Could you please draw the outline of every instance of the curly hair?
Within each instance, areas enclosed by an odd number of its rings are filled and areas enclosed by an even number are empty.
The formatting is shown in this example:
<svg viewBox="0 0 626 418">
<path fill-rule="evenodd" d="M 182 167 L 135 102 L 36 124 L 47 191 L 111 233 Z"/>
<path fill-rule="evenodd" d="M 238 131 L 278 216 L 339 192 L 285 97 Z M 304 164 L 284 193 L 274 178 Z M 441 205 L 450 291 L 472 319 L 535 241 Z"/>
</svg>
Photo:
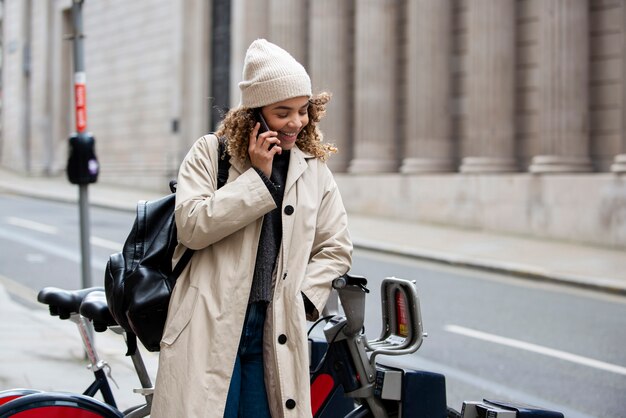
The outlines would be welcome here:
<svg viewBox="0 0 626 418">
<path fill-rule="evenodd" d="M 257 121 L 254 115 L 254 109 L 242 107 L 229 110 L 220 124 L 216 133 L 217 137 L 227 137 L 227 152 L 230 156 L 242 162 L 249 161 L 248 146 L 250 133 L 253 129 Z M 337 149 L 333 144 L 323 143 L 323 134 L 316 126 L 326 112 L 326 106 L 331 97 L 331 93 L 323 92 L 310 97 L 308 111 L 309 123 L 300 132 L 296 141 L 298 148 L 324 161 L 333 153 L 337 153 Z"/>
</svg>

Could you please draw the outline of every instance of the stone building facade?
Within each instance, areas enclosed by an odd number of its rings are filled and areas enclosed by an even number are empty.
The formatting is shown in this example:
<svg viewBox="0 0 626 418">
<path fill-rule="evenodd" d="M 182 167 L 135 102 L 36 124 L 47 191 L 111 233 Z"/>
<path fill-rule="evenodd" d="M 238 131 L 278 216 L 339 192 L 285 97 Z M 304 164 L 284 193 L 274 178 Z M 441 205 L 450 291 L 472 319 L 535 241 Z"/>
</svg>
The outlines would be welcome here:
<svg viewBox="0 0 626 418">
<path fill-rule="evenodd" d="M 623 0 L 146 0 L 137 3 L 120 0 L 84 0 L 84 18 L 88 127 L 96 137 L 102 182 L 164 189 L 195 138 L 215 128 L 224 109 L 239 104 L 238 87 L 245 50 L 252 40 L 262 36 L 284 47 L 308 68 L 316 90 L 330 90 L 334 96 L 323 124 L 325 138 L 341 149 L 330 161 L 350 212 L 587 243 L 626 249 L 626 6 Z M 5 168 L 33 175 L 60 175 L 64 169 L 68 134 L 72 129 L 72 80 L 71 45 L 64 37 L 71 32 L 70 0 L 4 0 L 2 15 L 2 94 L 0 145 L 0 164 Z"/>
</svg>

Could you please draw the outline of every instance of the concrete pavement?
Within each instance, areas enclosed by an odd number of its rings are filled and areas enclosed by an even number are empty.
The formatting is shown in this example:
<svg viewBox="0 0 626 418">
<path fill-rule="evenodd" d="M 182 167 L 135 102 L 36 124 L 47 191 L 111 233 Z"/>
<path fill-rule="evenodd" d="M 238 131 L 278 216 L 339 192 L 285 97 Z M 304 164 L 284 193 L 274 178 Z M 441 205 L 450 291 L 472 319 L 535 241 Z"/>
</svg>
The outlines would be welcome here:
<svg viewBox="0 0 626 418">
<path fill-rule="evenodd" d="M 549 281 L 590 288 L 609 293 L 626 295 L 626 255 L 624 251 L 559 242 L 503 235 L 487 232 L 405 222 L 350 214 L 349 219 L 351 233 L 356 247 L 454 265 L 483 269 L 531 279 Z M 79 337 L 72 323 L 48 316 L 42 305 L 17 303 L 15 299 L 30 293 L 12 280 L 0 276 L 0 352 L 3 359 L 0 363 L 0 390 L 16 387 L 33 387 L 44 390 L 61 389 L 68 391 L 82 391 L 90 382 L 90 373 L 81 367 L 83 361 Z M 65 177 L 44 178 L 23 176 L 0 168 L 0 193 L 10 193 L 76 203 L 78 196 L 78 187 L 68 183 Z M 140 395 L 133 394 L 131 389 L 139 386 L 129 359 L 123 356 L 124 344 L 120 337 L 108 332 L 97 336 L 99 349 L 103 358 L 111 363 L 114 377 L 120 385 L 120 389 L 113 388 L 120 406 L 127 407 L 141 401 Z M 123 188 L 97 183 L 88 187 L 90 205 L 129 210 L 134 210 L 137 200 L 158 198 L 163 194 L 130 188 Z M 157 354 L 145 353 L 149 372 L 154 376 L 156 372 Z"/>
<path fill-rule="evenodd" d="M 18 303 L 15 298 L 32 293 L 19 288 L 18 284 L 0 275 L 0 359 L 0 391 L 18 388 L 30 388 L 46 391 L 59 391 L 77 393 L 82 393 L 93 381 L 93 374 L 88 370 L 80 337 L 76 325 L 68 320 L 63 320 L 50 316 L 45 306 L 36 302 L 30 304 Z M 97 349 L 101 360 L 105 360 L 110 366 L 112 379 L 116 382 L 110 384 L 119 408 L 124 409 L 143 402 L 143 396 L 133 393 L 133 389 L 141 387 L 129 357 L 125 357 L 126 347 L 122 337 L 109 331 L 95 334 Z M 158 354 L 142 350 L 144 361 L 153 381 L 157 370 Z"/>
</svg>

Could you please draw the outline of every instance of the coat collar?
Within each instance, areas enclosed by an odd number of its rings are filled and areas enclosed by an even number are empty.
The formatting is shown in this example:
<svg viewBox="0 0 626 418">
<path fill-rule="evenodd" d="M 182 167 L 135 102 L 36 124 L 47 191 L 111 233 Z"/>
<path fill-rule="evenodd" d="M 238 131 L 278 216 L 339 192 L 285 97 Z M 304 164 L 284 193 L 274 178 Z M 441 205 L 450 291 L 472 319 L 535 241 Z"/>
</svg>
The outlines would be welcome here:
<svg viewBox="0 0 626 418">
<path fill-rule="evenodd" d="M 291 153 L 289 163 L 288 173 L 285 186 L 285 193 L 291 188 L 306 169 L 308 165 L 306 160 L 313 158 L 315 156 L 301 150 L 295 145 L 290 152 Z M 236 159 L 231 159 L 231 166 L 240 174 L 242 173 L 251 167 L 249 159 L 243 162 Z"/>
</svg>

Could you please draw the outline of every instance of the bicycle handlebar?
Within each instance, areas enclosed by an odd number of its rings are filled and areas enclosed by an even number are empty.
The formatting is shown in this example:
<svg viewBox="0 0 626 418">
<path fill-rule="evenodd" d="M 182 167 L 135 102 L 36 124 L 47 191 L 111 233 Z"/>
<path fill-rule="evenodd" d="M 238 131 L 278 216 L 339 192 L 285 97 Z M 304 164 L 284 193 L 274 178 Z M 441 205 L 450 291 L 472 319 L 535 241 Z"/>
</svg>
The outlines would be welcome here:
<svg viewBox="0 0 626 418">
<path fill-rule="evenodd" d="M 383 329 L 379 338 L 371 341 L 364 341 L 366 347 L 371 352 L 370 359 L 373 367 L 375 364 L 375 357 L 380 354 L 393 355 L 401 355 L 413 353 L 421 346 L 424 335 L 422 325 L 420 307 L 415 282 L 393 277 L 386 277 L 381 284 L 381 301 L 383 317 Z M 342 305 L 344 309 L 346 325 L 341 331 L 347 338 L 360 338 L 363 329 L 365 312 L 365 294 L 370 292 L 366 287 L 367 281 L 363 276 L 346 274 L 333 280 L 332 287 L 337 290 Z"/>
<path fill-rule="evenodd" d="M 347 273 L 333 280 L 332 287 L 337 290 L 343 289 L 349 286 L 358 286 L 367 293 L 370 291 L 365 287 L 367 284 L 367 279 L 362 276 L 350 275 Z"/>
</svg>

